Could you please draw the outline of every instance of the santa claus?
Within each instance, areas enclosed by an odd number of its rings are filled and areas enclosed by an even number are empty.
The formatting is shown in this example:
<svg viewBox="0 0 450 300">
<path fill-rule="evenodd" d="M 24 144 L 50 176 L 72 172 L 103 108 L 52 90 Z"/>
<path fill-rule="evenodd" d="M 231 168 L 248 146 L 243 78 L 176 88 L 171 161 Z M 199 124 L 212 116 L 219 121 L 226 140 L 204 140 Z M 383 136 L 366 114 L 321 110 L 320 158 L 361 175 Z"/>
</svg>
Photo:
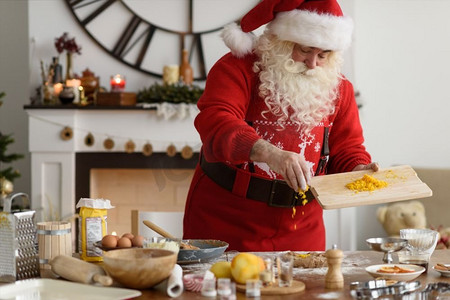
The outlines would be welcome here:
<svg viewBox="0 0 450 300">
<path fill-rule="evenodd" d="M 229 249 L 242 251 L 325 250 L 325 231 L 321 207 L 307 190 L 311 177 L 323 174 L 365 169 L 378 169 L 363 145 L 363 137 L 352 85 L 340 72 L 342 64 L 342 53 L 350 44 L 353 25 L 352 20 L 344 16 L 336 0 L 263 0 L 242 18 L 240 25 L 232 24 L 225 28 L 222 35 L 231 52 L 222 57 L 209 72 L 204 93 L 198 103 L 200 112 L 194 121 L 203 143 L 200 161 L 196 168 L 186 203 L 184 222 L 184 238 L 219 239 L 229 243 Z M 263 25 L 267 25 L 263 34 L 257 38 L 250 32 Z"/>
</svg>

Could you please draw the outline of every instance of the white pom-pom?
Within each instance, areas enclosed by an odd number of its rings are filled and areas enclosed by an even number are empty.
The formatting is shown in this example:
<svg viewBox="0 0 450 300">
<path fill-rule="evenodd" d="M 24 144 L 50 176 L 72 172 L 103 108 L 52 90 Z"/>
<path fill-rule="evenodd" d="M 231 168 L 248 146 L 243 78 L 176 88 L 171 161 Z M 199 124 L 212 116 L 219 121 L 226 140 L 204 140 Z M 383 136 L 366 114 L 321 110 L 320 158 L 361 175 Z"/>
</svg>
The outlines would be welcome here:
<svg viewBox="0 0 450 300">
<path fill-rule="evenodd" d="M 235 23 L 232 23 L 225 26 L 221 34 L 222 39 L 226 45 L 231 51 L 233 55 L 240 58 L 247 54 L 252 52 L 255 40 L 256 40 L 255 36 L 251 33 L 247 33 L 243 32 L 239 26 Z"/>
</svg>

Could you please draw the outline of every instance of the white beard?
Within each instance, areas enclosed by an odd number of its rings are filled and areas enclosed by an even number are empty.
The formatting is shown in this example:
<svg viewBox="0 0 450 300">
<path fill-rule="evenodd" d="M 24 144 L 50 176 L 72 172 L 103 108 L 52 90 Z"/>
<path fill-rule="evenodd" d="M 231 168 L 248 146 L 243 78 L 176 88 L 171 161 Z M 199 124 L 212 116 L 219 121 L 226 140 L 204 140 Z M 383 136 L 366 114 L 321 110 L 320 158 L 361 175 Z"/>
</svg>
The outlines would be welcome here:
<svg viewBox="0 0 450 300">
<path fill-rule="evenodd" d="M 326 117 L 333 113 L 337 96 L 337 88 L 341 78 L 340 73 L 340 57 L 330 52 L 330 59 L 324 67 L 317 67 L 314 69 L 308 69 L 304 63 L 296 62 L 291 58 L 293 43 L 276 41 L 280 46 L 273 46 L 274 41 L 267 37 L 265 43 L 260 41 L 257 51 L 259 50 L 260 60 L 254 64 L 254 71 L 260 71 L 259 76 L 261 83 L 259 87 L 260 95 L 264 100 L 269 110 L 263 112 L 263 116 L 269 112 L 275 115 L 278 119 L 278 123 L 282 130 L 286 121 L 290 121 L 307 132 L 317 125 Z"/>
</svg>

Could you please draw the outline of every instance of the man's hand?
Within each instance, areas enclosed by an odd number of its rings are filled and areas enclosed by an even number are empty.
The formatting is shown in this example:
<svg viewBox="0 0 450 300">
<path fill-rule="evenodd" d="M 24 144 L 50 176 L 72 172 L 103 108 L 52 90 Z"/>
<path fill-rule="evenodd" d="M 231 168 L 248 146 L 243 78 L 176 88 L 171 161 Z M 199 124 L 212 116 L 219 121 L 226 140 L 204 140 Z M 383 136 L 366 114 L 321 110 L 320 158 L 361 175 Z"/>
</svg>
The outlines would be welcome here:
<svg viewBox="0 0 450 300">
<path fill-rule="evenodd" d="M 254 145 L 251 152 L 250 159 L 254 161 L 267 163 L 270 169 L 281 175 L 289 186 L 297 192 L 300 186 L 301 190 L 306 190 L 307 184 L 309 185 L 311 177 L 310 171 L 303 157 L 296 153 L 279 149 L 263 139 L 259 139 Z"/>
<path fill-rule="evenodd" d="M 379 170 L 379 166 L 377 162 L 375 162 L 365 165 L 361 164 L 356 166 L 352 171 L 368 170 L 372 170 L 376 172 L 377 171 Z"/>
</svg>

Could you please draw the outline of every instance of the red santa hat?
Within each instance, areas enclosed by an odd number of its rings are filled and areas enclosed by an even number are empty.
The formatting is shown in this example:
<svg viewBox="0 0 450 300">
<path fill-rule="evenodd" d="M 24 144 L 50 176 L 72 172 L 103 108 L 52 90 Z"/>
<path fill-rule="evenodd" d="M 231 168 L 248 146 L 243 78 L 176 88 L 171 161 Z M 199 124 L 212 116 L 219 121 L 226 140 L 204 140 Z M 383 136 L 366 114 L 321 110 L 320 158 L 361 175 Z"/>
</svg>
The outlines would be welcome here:
<svg viewBox="0 0 450 300">
<path fill-rule="evenodd" d="M 222 33 L 222 37 L 225 43 L 231 50 L 235 56 L 241 57 L 252 51 L 256 37 L 250 32 L 266 24 L 271 33 L 277 35 L 279 39 L 294 42 L 307 46 L 320 48 L 326 50 L 338 51 L 345 50 L 351 43 L 351 39 L 353 28 L 353 22 L 349 17 L 344 17 L 341 9 L 336 0 L 262 0 L 241 19 L 240 27 L 234 23 L 226 25 Z"/>
</svg>

